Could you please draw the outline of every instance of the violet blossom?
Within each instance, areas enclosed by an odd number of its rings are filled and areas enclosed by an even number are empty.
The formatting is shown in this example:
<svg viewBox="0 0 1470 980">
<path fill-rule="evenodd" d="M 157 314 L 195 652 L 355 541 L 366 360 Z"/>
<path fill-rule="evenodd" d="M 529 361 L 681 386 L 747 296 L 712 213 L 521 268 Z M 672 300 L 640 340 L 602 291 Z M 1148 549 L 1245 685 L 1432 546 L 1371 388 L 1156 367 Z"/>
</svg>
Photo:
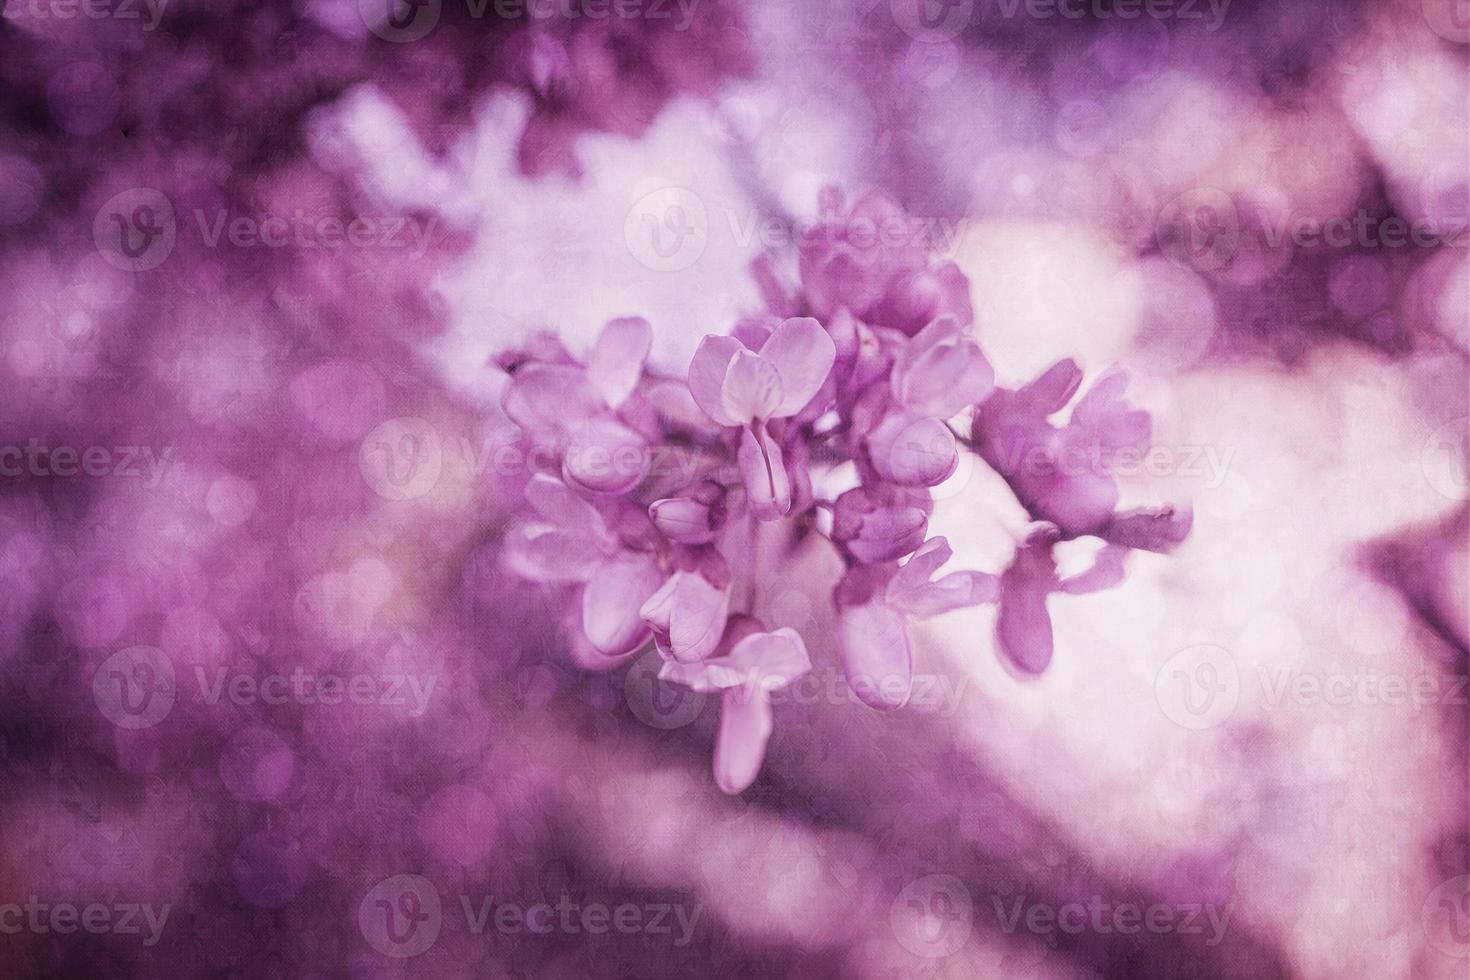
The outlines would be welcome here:
<svg viewBox="0 0 1470 980">
<path fill-rule="evenodd" d="M 1116 586 L 1129 549 L 1169 550 L 1188 533 L 1188 513 L 1166 508 L 1115 513 L 1118 487 L 1104 464 L 1083 472 L 1061 465 L 1091 445 L 1109 453 L 1146 444 L 1150 419 L 1122 399 L 1126 375 L 1109 371 L 1077 402 L 1065 426 L 1048 421 L 1081 387 L 1081 371 L 1066 360 L 1017 392 L 994 388 L 994 373 L 974 334 L 967 284 L 951 265 L 934 268 L 923 240 L 846 234 L 857 220 L 892 229 L 911 228 L 902 211 L 882 196 L 866 196 L 844 217 L 835 191 L 822 197 L 828 238 L 801 241 L 800 285 L 781 283 L 769 259 L 756 264 L 769 309 L 743 318 L 728 335 L 706 336 L 694 354 L 685 380 L 649 368 L 647 324 L 633 318 L 610 322 L 583 363 L 552 341 L 538 342 L 499 361 L 512 378 L 502 401 L 527 442 L 549 448 L 525 493 L 530 512 L 510 534 L 509 566 L 547 588 L 580 586 L 583 637 L 612 667 L 651 639 L 663 663 L 661 678 L 702 691 L 724 691 L 715 756 L 716 781 L 727 792 L 741 792 L 756 778 L 771 731 L 770 691 L 810 669 L 807 640 L 789 628 L 769 632 L 757 624 L 757 584 L 780 575 L 782 549 L 761 544 L 824 536 L 846 571 L 832 586 L 836 618 L 835 645 L 849 687 L 871 708 L 894 709 L 908 702 L 914 678 L 911 624 L 966 607 L 998 602 L 997 650 L 1024 674 L 1040 672 L 1054 655 L 1047 597 Z M 997 470 L 1038 524 L 1001 573 L 963 569 L 940 574 L 953 555 L 946 539 L 929 534 L 933 488 L 956 471 L 961 453 L 975 453 Z M 1092 569 L 1060 580 L 1051 551 L 1057 542 L 1085 535 L 1106 539 Z M 817 492 L 846 463 L 858 482 L 828 499 Z M 935 282 L 949 284 L 928 303 L 909 302 Z M 670 454 L 687 466 L 655 467 L 649 461 Z"/>
</svg>

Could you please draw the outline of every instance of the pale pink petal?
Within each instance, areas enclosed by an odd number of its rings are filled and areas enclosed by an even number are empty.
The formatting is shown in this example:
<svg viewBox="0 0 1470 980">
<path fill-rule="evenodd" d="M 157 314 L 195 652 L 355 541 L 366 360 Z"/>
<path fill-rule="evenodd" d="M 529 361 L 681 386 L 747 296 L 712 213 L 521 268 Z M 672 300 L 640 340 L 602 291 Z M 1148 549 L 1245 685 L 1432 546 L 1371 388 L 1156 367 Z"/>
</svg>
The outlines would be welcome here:
<svg viewBox="0 0 1470 980">
<path fill-rule="evenodd" d="M 592 493 L 607 494 L 621 494 L 635 487 L 647 471 L 648 453 L 646 443 L 639 434 L 611 418 L 599 417 L 570 428 L 563 458 L 563 476 L 569 484 Z"/>
<path fill-rule="evenodd" d="M 590 381 L 610 407 L 617 408 L 632 393 L 640 377 L 652 343 L 652 331 L 648 321 L 640 317 L 625 317 L 609 321 L 604 327 L 588 358 L 587 368 Z"/>
<path fill-rule="evenodd" d="M 896 601 L 906 594 L 927 586 L 934 575 L 952 556 L 952 550 L 943 536 L 936 536 L 925 541 L 893 576 L 886 591 L 890 601 Z"/>
<path fill-rule="evenodd" d="M 562 482 L 547 474 L 536 474 L 528 481 L 525 491 L 525 497 L 535 511 L 546 521 L 563 530 L 591 536 L 598 543 L 608 542 L 608 533 L 605 523 L 596 508 L 587 500 L 579 496 Z"/>
<path fill-rule="evenodd" d="M 1041 673 L 1049 664 L 1053 654 L 1053 638 L 1051 621 L 1046 608 L 1046 591 L 1019 583 L 1012 584 L 1003 579 L 997 626 L 997 636 L 1000 649 L 1017 668 L 1028 673 Z"/>
<path fill-rule="evenodd" d="M 545 524 L 533 523 L 521 525 L 508 534 L 502 554 L 503 563 L 518 576 L 533 582 L 548 583 L 585 581 L 605 557 L 596 541 L 585 534 L 569 533 Z"/>
<path fill-rule="evenodd" d="M 993 371 L 972 339 L 965 335 L 958 322 L 952 317 L 941 317 L 926 327 L 907 344 L 896 357 L 891 378 L 892 392 L 901 403 L 920 414 L 949 418 L 965 408 L 980 403 L 993 390 Z"/>
<path fill-rule="evenodd" d="M 701 576 L 687 573 L 676 573 L 680 580 L 673 593 L 668 632 L 673 656 L 680 661 L 689 662 L 706 659 L 715 651 L 722 636 L 728 615 L 730 597 L 727 590 L 717 589 Z"/>
<path fill-rule="evenodd" d="M 958 465 L 958 452 L 954 435 L 941 420 L 904 412 L 892 412 L 868 435 L 867 446 L 870 462 L 882 477 L 902 486 L 935 486 L 953 474 Z"/>
<path fill-rule="evenodd" d="M 656 527 L 672 541 L 688 544 L 705 544 L 714 537 L 715 531 L 712 525 L 710 507 L 699 501 L 686 496 L 656 500 L 649 508 L 649 515 Z"/>
<path fill-rule="evenodd" d="M 996 601 L 999 590 L 999 578 L 992 574 L 976 571 L 956 571 L 905 595 L 897 600 L 891 600 L 894 608 L 914 618 L 924 619 L 958 609 Z"/>
<path fill-rule="evenodd" d="M 591 575 L 583 592 L 582 611 L 582 630 L 594 647 L 606 656 L 618 656 L 629 652 L 644 644 L 649 638 L 649 629 L 640 616 L 641 605 L 660 587 L 662 575 L 652 557 L 645 554 L 624 554 L 603 563 Z"/>
<path fill-rule="evenodd" d="M 762 424 L 754 434 L 748 427 L 743 431 L 737 455 L 737 460 L 752 511 L 758 520 L 769 521 L 780 519 L 790 511 L 792 498 L 790 482 L 781 450 Z"/>
<path fill-rule="evenodd" d="M 1080 367 L 1072 359 L 1065 359 L 1054 364 L 1041 375 L 1016 392 L 1017 398 L 1031 410 L 1044 416 L 1062 409 L 1080 387 L 1083 375 Z"/>
<path fill-rule="evenodd" d="M 666 634 L 669 630 L 673 612 L 673 602 L 675 593 L 681 579 L 687 573 L 677 572 L 672 575 L 644 602 L 639 611 L 640 616 L 653 630 Z"/>
<path fill-rule="evenodd" d="M 1176 508 L 1167 506 L 1159 509 L 1140 509 L 1112 515 L 1107 526 L 1098 534 L 1110 542 L 1124 547 L 1163 553 L 1171 551 L 1187 537 L 1192 525 L 1192 511 L 1188 508 Z"/>
<path fill-rule="evenodd" d="M 725 417 L 743 425 L 752 421 L 770 418 L 782 400 L 782 380 L 775 367 L 758 354 L 742 349 L 731 359 L 722 390 Z"/>
<path fill-rule="evenodd" d="M 554 364 L 528 364 L 516 371 L 502 399 L 505 414 L 530 436 L 547 432 L 560 432 L 569 425 L 586 420 L 605 410 L 601 395 L 591 386 L 584 370 L 577 366 Z"/>
<path fill-rule="evenodd" d="M 765 417 L 788 417 L 801 411 L 819 391 L 830 373 L 836 354 L 835 343 L 818 321 L 807 316 L 784 320 L 760 349 L 760 357 L 774 366 L 781 380 L 781 398 L 773 413 Z"/>
<path fill-rule="evenodd" d="M 729 655 L 710 662 L 730 667 L 747 683 L 754 684 L 767 692 L 784 687 L 810 671 L 812 665 L 803 640 L 794 629 L 782 628 L 771 633 L 758 632 L 746 637 L 734 646 Z"/>
<path fill-rule="evenodd" d="M 697 349 L 690 364 L 688 383 L 689 391 L 697 405 L 719 425 L 733 426 L 741 424 L 729 415 L 725 408 L 723 397 L 723 389 L 730 364 L 737 354 L 745 350 L 744 346 L 731 336 L 711 335 L 704 338 Z"/>
<path fill-rule="evenodd" d="M 772 729 L 772 716 L 768 696 L 763 692 L 737 688 L 727 690 L 722 700 L 720 724 L 714 753 L 713 766 L 715 779 L 722 792 L 733 795 L 742 792 L 752 784 L 759 773 Z"/>
<path fill-rule="evenodd" d="M 864 703 L 876 709 L 885 710 L 901 707 L 909 698 L 912 680 L 912 654 L 903 617 L 881 601 L 873 601 L 863 605 L 845 608 L 838 615 L 838 644 L 848 684 Z"/>
</svg>

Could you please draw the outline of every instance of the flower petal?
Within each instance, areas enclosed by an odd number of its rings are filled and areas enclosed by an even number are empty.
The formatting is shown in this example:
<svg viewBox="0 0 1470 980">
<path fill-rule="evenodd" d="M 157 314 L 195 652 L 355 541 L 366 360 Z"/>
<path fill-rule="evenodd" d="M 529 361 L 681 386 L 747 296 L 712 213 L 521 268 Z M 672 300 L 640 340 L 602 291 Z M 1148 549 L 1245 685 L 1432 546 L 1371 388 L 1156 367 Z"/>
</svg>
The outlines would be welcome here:
<svg viewBox="0 0 1470 980">
<path fill-rule="evenodd" d="M 901 707 L 909 699 L 912 682 L 912 654 L 903 617 L 879 600 L 845 609 L 838 614 L 838 643 L 848 684 L 864 703 L 876 709 L 885 710 Z"/>
<path fill-rule="evenodd" d="M 588 639 L 597 650 L 607 656 L 619 656 L 636 649 L 649 639 L 649 629 L 640 616 L 641 605 L 660 587 L 662 575 L 651 555 L 630 553 L 618 556 L 600 565 L 588 580 L 582 599 L 582 628 Z"/>
<path fill-rule="evenodd" d="M 524 495 L 531 506 L 544 520 L 562 530 L 590 536 L 598 543 L 606 542 L 609 536 L 605 522 L 592 503 L 573 492 L 567 485 L 551 476 L 537 473 L 527 483 Z"/>
<path fill-rule="evenodd" d="M 742 348 L 730 361 L 722 390 L 722 401 L 726 417 L 735 420 L 735 424 L 745 425 L 752 421 L 770 418 L 782 401 L 782 379 L 774 365 L 755 353 Z"/>
<path fill-rule="evenodd" d="M 728 615 L 729 595 L 726 590 L 716 588 L 699 575 L 686 572 L 676 572 L 671 578 L 672 588 L 667 584 L 645 603 L 641 613 L 653 628 L 668 633 L 668 645 L 673 658 L 686 663 L 706 659 L 714 652 L 722 636 Z M 660 625 L 660 619 L 667 623 L 666 628 Z"/>
<path fill-rule="evenodd" d="M 535 363 L 525 365 L 516 371 L 502 398 L 502 406 L 507 416 L 524 430 L 528 437 L 562 432 L 568 425 L 588 419 L 605 410 L 600 395 L 589 383 L 586 372 L 580 366 Z"/>
<path fill-rule="evenodd" d="M 997 625 L 997 636 L 1000 649 L 1017 668 L 1028 673 L 1039 674 L 1048 666 L 1053 654 L 1053 638 L 1051 621 L 1046 606 L 1045 590 L 1007 584 L 1003 578 Z"/>
<path fill-rule="evenodd" d="M 648 321 L 640 317 L 625 317 L 608 321 L 588 357 L 587 366 L 589 380 L 610 407 L 616 408 L 632 393 L 640 377 L 652 343 L 652 331 Z"/>
<path fill-rule="evenodd" d="M 754 433 L 748 428 L 743 431 L 737 455 L 737 460 L 752 511 L 759 521 L 770 521 L 780 519 L 790 511 L 792 498 L 790 482 L 781 449 L 770 436 L 763 424 Z"/>
<path fill-rule="evenodd" d="M 621 494 L 635 487 L 646 473 L 649 461 L 647 447 L 641 435 L 613 419 L 604 417 L 590 420 L 571 429 L 563 457 L 563 475 L 569 484 L 593 493 L 606 494 Z"/>
<path fill-rule="evenodd" d="M 793 681 L 809 672 L 812 665 L 805 645 L 799 634 L 791 628 L 782 628 L 772 632 L 756 632 L 746 637 L 736 644 L 727 657 L 718 658 L 710 663 L 726 665 L 738 673 L 743 682 L 754 685 L 767 692 L 788 686 Z"/>
<path fill-rule="evenodd" d="M 747 349 L 733 337 L 721 335 L 711 335 L 704 338 L 697 349 L 690 364 L 688 382 L 689 391 L 697 405 L 719 425 L 732 426 L 741 424 L 727 413 L 723 399 L 723 389 L 730 364 L 737 354 Z"/>
<path fill-rule="evenodd" d="M 732 795 L 742 792 L 753 783 L 761 768 L 772 727 L 772 715 L 768 697 L 764 692 L 742 688 L 732 688 L 726 691 L 722 701 L 720 724 L 714 753 L 713 766 L 715 780 L 723 792 Z"/>
<path fill-rule="evenodd" d="M 787 417 L 797 414 L 815 397 L 828 377 L 836 357 L 836 347 L 831 337 L 818 321 L 808 316 L 784 320 L 760 349 L 761 358 L 771 364 L 779 374 L 782 390 L 781 399 L 772 414 L 764 417 Z"/>
<path fill-rule="evenodd" d="M 868 436 L 867 443 L 869 459 L 880 475 L 902 486 L 936 486 L 954 473 L 958 465 L 958 452 L 954 435 L 941 420 L 905 412 L 890 412 Z"/>
</svg>

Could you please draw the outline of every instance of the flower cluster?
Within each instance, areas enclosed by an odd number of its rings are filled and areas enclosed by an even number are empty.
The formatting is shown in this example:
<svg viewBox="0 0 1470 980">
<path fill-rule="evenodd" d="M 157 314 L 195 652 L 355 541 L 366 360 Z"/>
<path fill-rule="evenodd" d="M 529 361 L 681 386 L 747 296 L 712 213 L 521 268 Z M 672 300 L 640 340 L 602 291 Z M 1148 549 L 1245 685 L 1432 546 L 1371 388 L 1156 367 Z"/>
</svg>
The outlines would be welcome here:
<svg viewBox="0 0 1470 980">
<path fill-rule="evenodd" d="M 1185 537 L 1190 517 L 1170 509 L 1118 512 L 1118 484 L 1104 468 L 1076 474 L 1055 463 L 1079 443 L 1117 449 L 1147 445 L 1151 420 L 1124 400 L 1125 374 L 1110 370 L 1076 401 L 1064 426 L 1052 422 L 1081 388 L 1081 370 L 1063 360 L 1017 391 L 996 387 L 991 366 L 974 338 L 968 281 L 954 264 L 933 264 L 927 247 L 853 232 L 869 224 L 902 224 L 902 212 L 883 195 L 868 194 L 848 209 L 837 191 L 822 194 L 822 221 L 799 242 L 799 287 L 783 284 L 770 261 L 756 264 L 769 309 L 701 342 L 684 378 L 664 376 L 646 366 L 652 330 L 641 318 L 614 319 L 582 361 L 548 335 L 500 359 L 509 379 L 502 406 L 541 465 L 525 485 L 526 511 L 506 541 L 507 564 L 527 580 L 568 588 L 573 655 L 584 666 L 613 666 L 653 642 L 663 660 L 662 679 L 722 694 L 722 714 L 714 760 L 715 779 L 725 792 L 738 793 L 756 779 L 771 731 L 770 694 L 812 669 L 803 637 L 791 629 L 769 629 L 748 606 L 753 583 L 776 572 L 757 543 L 768 532 L 823 535 L 846 567 L 834 590 L 838 646 L 849 685 L 866 704 L 884 710 L 906 703 L 913 673 L 908 623 L 967 606 L 998 603 L 998 649 L 1021 672 L 1042 672 L 1053 656 L 1048 596 L 1095 591 L 1118 583 L 1128 549 L 1166 551 Z M 934 488 L 955 474 L 961 452 L 972 452 L 1001 475 L 1035 522 L 1005 570 L 941 572 L 953 554 L 945 538 L 928 534 Z M 1057 542 L 1087 535 L 1105 542 L 1090 569 L 1063 579 L 1052 553 Z M 828 499 L 813 488 L 832 485 L 846 472 L 848 488 Z"/>
</svg>

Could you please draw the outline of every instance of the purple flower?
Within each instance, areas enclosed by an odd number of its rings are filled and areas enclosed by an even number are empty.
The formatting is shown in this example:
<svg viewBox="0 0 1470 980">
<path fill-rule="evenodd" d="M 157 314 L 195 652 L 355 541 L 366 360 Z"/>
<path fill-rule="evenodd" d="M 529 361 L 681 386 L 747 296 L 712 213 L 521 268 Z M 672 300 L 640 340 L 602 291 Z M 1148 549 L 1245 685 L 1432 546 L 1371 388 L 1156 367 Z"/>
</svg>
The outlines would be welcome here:
<svg viewBox="0 0 1470 980">
<path fill-rule="evenodd" d="M 1053 657 L 1053 637 L 1051 621 L 1046 602 L 1051 593 L 1082 595 L 1115 587 L 1123 581 L 1127 545 L 1107 543 L 1096 554 L 1090 567 L 1065 579 L 1059 578 L 1052 549 L 1063 536 L 1055 525 L 1043 524 L 1033 530 L 1016 552 L 1011 564 L 1000 576 L 997 639 L 1000 650 L 1013 665 L 1025 673 L 1038 674 L 1045 670 Z M 1169 526 L 1168 534 L 1182 536 L 1170 510 L 1169 515 L 1145 523 Z M 1183 522 L 1187 531 L 1187 516 Z"/>
<path fill-rule="evenodd" d="M 833 341 L 817 321 L 808 317 L 785 319 L 756 352 L 731 336 L 708 336 L 702 341 L 691 362 L 688 387 L 698 405 L 720 426 L 741 428 L 737 459 L 753 512 L 762 520 L 776 520 L 790 511 L 791 485 L 781 449 L 769 431 L 768 421 L 797 415 L 822 389 L 836 356 Z"/>
<path fill-rule="evenodd" d="M 895 410 L 888 413 L 867 437 L 866 444 L 868 459 L 875 471 L 884 479 L 901 486 L 916 487 L 932 487 L 942 482 L 954 473 L 958 465 L 958 451 L 955 435 L 942 420 L 903 410 Z"/>
<path fill-rule="evenodd" d="M 892 367 L 891 388 L 895 399 L 906 408 L 918 413 L 945 419 L 983 401 L 993 388 L 993 370 L 976 344 L 953 317 L 945 316 L 936 320 L 913 337 L 898 354 Z"/>
<path fill-rule="evenodd" d="M 938 317 L 951 314 L 962 326 L 974 320 L 968 281 L 952 262 L 930 268 L 930 233 L 923 223 L 910 218 L 893 200 L 878 191 L 863 195 L 846 211 L 842 191 L 832 187 L 822 191 L 819 207 L 822 221 L 803 236 L 799 244 L 799 271 L 811 310 L 825 320 L 844 310 L 870 323 L 912 335 Z"/>
<path fill-rule="evenodd" d="M 656 500 L 649 508 L 649 515 L 657 529 L 672 541 L 689 545 L 706 544 L 714 538 L 723 525 L 726 513 L 725 488 L 715 481 L 705 480 L 684 496 Z"/>
<path fill-rule="evenodd" d="M 679 662 L 688 663 L 706 659 L 713 654 L 724 632 L 729 611 L 730 597 L 727 589 L 718 587 L 698 572 L 676 571 L 642 604 L 639 615 L 651 630 L 660 653 Z"/>
<path fill-rule="evenodd" d="M 641 317 L 611 320 L 603 329 L 585 367 L 572 363 L 549 363 L 534 361 L 516 366 L 502 402 L 506 415 L 519 425 L 530 442 L 551 447 L 560 459 L 562 477 L 568 484 L 591 493 L 619 495 L 639 484 L 648 467 L 647 439 L 618 414 L 638 383 L 651 342 L 651 328 Z"/>
<path fill-rule="evenodd" d="M 908 700 L 912 682 L 912 653 L 907 633 L 908 619 L 925 619 L 960 608 L 995 601 L 999 583 L 994 575 L 972 571 L 956 571 L 933 581 L 934 575 L 953 555 L 944 537 L 934 537 L 923 544 L 903 566 L 860 568 L 850 572 L 838 589 L 838 644 L 849 685 L 868 706 L 884 710 L 903 706 Z"/>
<path fill-rule="evenodd" d="M 840 495 L 834 503 L 832 539 L 843 545 L 858 562 L 876 564 L 893 561 L 911 553 L 923 543 L 932 502 L 927 494 L 906 488 L 881 484 L 873 487 L 856 487 Z"/>
<path fill-rule="evenodd" d="M 1124 449 L 1142 451 L 1149 442 L 1151 426 L 1149 416 L 1122 400 L 1128 377 L 1118 368 L 1105 373 L 1074 406 L 1068 423 L 1058 428 L 1047 420 L 1070 401 L 1080 385 L 1083 374 L 1074 361 L 1064 360 L 1054 365 L 1035 380 L 1017 391 L 998 389 L 976 410 L 972 431 L 975 448 L 982 458 L 1008 481 L 1014 493 L 1035 519 L 1053 522 L 1068 536 L 1098 532 L 1108 523 L 1120 496 L 1109 458 Z"/>
<path fill-rule="evenodd" d="M 539 474 L 528 480 L 525 497 L 542 520 L 520 524 L 507 539 L 506 558 L 509 565 L 525 578 L 543 583 L 582 582 L 582 626 L 585 636 L 600 653 L 615 658 L 637 649 L 649 639 L 649 632 L 640 615 L 641 608 L 659 587 L 664 578 L 652 553 L 629 550 L 611 530 L 596 507 L 550 476 Z"/>
<path fill-rule="evenodd" d="M 733 623 L 722 647 L 727 652 L 691 665 L 668 660 L 660 672 L 659 678 L 686 685 L 701 692 L 722 691 L 721 716 L 713 763 L 716 782 L 726 794 L 738 794 L 748 787 L 759 773 L 772 729 L 771 692 L 785 687 L 808 672 L 812 666 L 804 643 L 799 634 L 787 627 L 768 633 L 755 621 L 743 616 L 739 622 Z"/>
</svg>

